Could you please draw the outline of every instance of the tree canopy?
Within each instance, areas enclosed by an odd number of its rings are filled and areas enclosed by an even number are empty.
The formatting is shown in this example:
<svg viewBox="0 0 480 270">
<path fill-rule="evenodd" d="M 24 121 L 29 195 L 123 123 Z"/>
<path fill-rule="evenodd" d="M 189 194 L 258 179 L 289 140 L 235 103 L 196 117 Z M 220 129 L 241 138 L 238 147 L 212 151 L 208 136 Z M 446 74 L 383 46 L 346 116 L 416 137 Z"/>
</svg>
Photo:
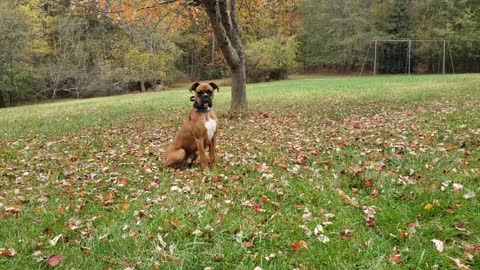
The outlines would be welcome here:
<svg viewBox="0 0 480 270">
<path fill-rule="evenodd" d="M 235 76 L 236 70 L 228 51 L 235 47 L 235 38 L 229 41 L 232 47 L 225 46 L 220 28 L 211 27 L 219 15 L 220 24 L 228 27 L 233 13 L 237 25 L 241 51 L 239 55 L 246 66 L 246 81 L 258 81 L 285 78 L 289 72 L 359 72 L 370 39 L 448 39 L 456 70 L 462 72 L 480 71 L 480 2 L 463 0 L 453 1 L 370 0 L 366 1 L 340 0 L 233 0 L 212 1 L 190 0 L 60 0 L 28 0 L 12 1 L 0 0 L 0 100 L 0 106 L 8 106 L 26 100 L 68 97 L 80 98 L 159 89 L 178 80 L 209 80 Z M 418 49 L 417 54 L 435 54 L 433 47 L 427 45 Z M 432 60 L 427 59 L 425 64 L 433 73 Z M 215 13 L 217 8 L 226 13 L 222 16 Z M 397 71 L 384 69 L 387 73 Z"/>
</svg>

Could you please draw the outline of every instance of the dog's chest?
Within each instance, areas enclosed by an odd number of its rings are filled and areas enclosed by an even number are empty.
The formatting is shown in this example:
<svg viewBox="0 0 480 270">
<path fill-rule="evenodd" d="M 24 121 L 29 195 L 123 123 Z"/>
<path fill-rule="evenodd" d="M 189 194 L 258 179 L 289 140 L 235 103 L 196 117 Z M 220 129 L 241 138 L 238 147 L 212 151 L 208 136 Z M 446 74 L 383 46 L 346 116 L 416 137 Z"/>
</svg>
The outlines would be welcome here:
<svg viewBox="0 0 480 270">
<path fill-rule="evenodd" d="M 205 127 L 207 131 L 208 141 L 212 141 L 211 140 L 216 131 L 217 125 L 217 123 L 215 119 L 209 118 L 205 123 Z"/>
</svg>

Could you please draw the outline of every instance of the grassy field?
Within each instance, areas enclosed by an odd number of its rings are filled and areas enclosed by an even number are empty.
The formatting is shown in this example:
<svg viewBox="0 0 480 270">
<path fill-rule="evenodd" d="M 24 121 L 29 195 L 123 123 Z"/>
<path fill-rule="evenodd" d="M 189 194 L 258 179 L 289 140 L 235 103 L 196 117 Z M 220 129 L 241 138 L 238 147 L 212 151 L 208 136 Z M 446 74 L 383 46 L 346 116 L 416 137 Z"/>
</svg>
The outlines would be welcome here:
<svg viewBox="0 0 480 270">
<path fill-rule="evenodd" d="M 221 123 L 218 140 L 217 167 L 203 173 L 198 164 L 192 169 L 177 171 L 164 168 L 160 162 L 165 149 L 185 119 L 191 107 L 188 90 L 180 90 L 34 105 L 0 110 L 0 269 L 46 269 L 55 264 L 57 269 L 252 269 L 412 269 L 480 269 L 480 75 L 451 75 L 446 76 L 311 78 L 248 85 L 249 112 L 237 117 L 228 114 L 230 98 L 229 87 L 222 87 L 214 103 Z"/>
</svg>

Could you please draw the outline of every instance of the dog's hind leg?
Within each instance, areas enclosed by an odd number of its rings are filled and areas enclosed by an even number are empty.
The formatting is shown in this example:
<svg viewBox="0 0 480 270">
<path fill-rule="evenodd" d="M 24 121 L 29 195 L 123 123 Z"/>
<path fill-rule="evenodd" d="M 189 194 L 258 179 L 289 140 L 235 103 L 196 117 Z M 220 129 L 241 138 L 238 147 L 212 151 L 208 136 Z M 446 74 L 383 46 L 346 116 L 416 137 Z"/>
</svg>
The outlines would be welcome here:
<svg viewBox="0 0 480 270">
<path fill-rule="evenodd" d="M 186 155 L 186 153 L 184 149 L 180 148 L 179 149 L 169 152 L 166 157 L 165 161 L 165 165 L 168 167 L 177 167 L 182 165 L 185 159 Z"/>
</svg>

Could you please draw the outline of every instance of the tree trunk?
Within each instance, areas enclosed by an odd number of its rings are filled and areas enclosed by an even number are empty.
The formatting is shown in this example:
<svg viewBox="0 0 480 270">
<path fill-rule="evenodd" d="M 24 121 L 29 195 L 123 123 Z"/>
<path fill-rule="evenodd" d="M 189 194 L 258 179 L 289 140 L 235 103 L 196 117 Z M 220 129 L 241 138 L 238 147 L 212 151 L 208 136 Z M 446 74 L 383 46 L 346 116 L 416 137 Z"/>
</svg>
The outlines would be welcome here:
<svg viewBox="0 0 480 270">
<path fill-rule="evenodd" d="M 242 62 L 237 68 L 231 70 L 231 81 L 232 85 L 231 98 L 232 96 L 231 105 L 231 110 L 235 112 L 246 111 L 248 110 L 248 105 L 246 93 L 246 77 L 245 66 Z"/>
<path fill-rule="evenodd" d="M 140 81 L 141 87 L 141 91 L 143 94 L 146 90 L 145 85 L 145 81 L 143 80 Z"/>
<path fill-rule="evenodd" d="M 248 105 L 246 95 L 246 80 L 244 54 L 243 44 L 240 37 L 240 33 L 237 21 L 235 5 L 236 0 L 200 0 L 209 18 L 218 46 L 221 50 L 231 72 L 232 79 L 231 102 L 231 111 L 235 112 L 246 111 L 248 110 Z"/>
<path fill-rule="evenodd" d="M 53 90 L 51 98 L 53 101 L 56 97 L 57 88 L 56 86 Z"/>
<path fill-rule="evenodd" d="M 2 108 L 6 107 L 4 94 L 1 92 L 0 93 L 0 108 Z"/>
</svg>

